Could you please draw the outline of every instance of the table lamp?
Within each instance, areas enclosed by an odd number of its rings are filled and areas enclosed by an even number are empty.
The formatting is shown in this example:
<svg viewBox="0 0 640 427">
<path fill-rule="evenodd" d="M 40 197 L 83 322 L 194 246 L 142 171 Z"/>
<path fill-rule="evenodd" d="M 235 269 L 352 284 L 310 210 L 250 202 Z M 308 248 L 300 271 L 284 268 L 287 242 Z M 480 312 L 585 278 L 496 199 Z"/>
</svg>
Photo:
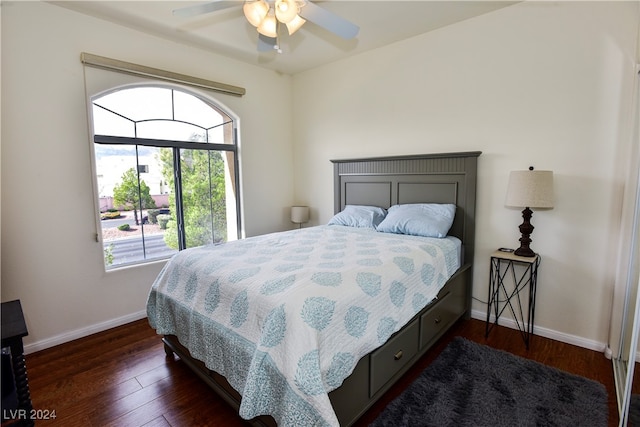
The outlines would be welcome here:
<svg viewBox="0 0 640 427">
<path fill-rule="evenodd" d="M 291 222 L 298 224 L 300 229 L 303 223 L 309 222 L 309 206 L 291 206 Z"/>
<path fill-rule="evenodd" d="M 512 171 L 510 174 L 506 198 L 505 205 L 509 207 L 513 207 L 524 208 L 522 212 L 523 222 L 519 227 L 522 237 L 518 240 L 522 243 L 519 248 L 515 250 L 514 254 L 519 256 L 532 257 L 536 255 L 534 251 L 530 249 L 531 240 L 530 236 L 534 229 L 530 221 L 532 214 L 531 208 L 553 208 L 553 171 L 534 170 L 532 165 L 529 170 L 523 171 Z"/>
</svg>

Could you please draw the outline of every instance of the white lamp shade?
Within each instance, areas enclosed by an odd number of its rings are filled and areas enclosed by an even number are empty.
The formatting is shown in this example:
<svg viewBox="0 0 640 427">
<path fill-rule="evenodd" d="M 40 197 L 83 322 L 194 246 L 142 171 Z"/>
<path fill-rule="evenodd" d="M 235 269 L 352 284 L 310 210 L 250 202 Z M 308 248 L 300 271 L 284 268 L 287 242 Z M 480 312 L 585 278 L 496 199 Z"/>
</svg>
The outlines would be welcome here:
<svg viewBox="0 0 640 427">
<path fill-rule="evenodd" d="M 286 24 L 292 21 L 298 14 L 299 9 L 296 0 L 276 0 L 275 5 L 275 15 L 279 21 Z"/>
<path fill-rule="evenodd" d="M 291 206 L 291 222 L 299 224 L 305 223 L 309 221 L 309 207 L 305 206 Z"/>
<path fill-rule="evenodd" d="M 306 20 L 302 18 L 298 15 L 296 15 L 296 17 L 291 21 L 287 23 L 286 24 L 288 31 L 289 35 L 291 35 L 295 33 L 306 21 Z"/>
<path fill-rule="evenodd" d="M 247 1 L 243 6 L 243 10 L 244 14 L 247 19 L 254 27 L 258 27 L 262 22 L 267 15 L 269 8 L 268 3 L 264 0 L 258 0 L 253 2 Z"/>
<path fill-rule="evenodd" d="M 523 171 L 512 171 L 510 174 L 505 204 L 506 206 L 511 207 L 548 208 L 553 208 L 554 203 L 553 190 L 553 172 L 540 170 L 527 170 Z"/>
<path fill-rule="evenodd" d="M 257 31 L 261 34 L 268 37 L 275 38 L 277 37 L 277 22 L 276 18 L 274 14 L 269 13 L 262 21 L 258 27 L 257 26 Z"/>
</svg>

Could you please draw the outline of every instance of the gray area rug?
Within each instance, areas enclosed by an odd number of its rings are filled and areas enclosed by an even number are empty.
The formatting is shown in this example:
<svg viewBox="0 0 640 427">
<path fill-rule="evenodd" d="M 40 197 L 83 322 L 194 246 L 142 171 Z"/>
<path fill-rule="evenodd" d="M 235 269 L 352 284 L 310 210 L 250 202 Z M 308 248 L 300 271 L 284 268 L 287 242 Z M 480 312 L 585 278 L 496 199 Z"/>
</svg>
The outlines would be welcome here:
<svg viewBox="0 0 640 427">
<path fill-rule="evenodd" d="M 608 426 L 607 390 L 600 383 L 498 350 L 457 337 L 445 349 L 405 391 L 387 406 L 371 426 L 457 426 L 492 426 L 572 426 Z"/>
<path fill-rule="evenodd" d="M 628 427 L 640 427 L 640 395 L 636 394 L 632 394 L 631 397 L 629 410 L 628 421 Z"/>
</svg>

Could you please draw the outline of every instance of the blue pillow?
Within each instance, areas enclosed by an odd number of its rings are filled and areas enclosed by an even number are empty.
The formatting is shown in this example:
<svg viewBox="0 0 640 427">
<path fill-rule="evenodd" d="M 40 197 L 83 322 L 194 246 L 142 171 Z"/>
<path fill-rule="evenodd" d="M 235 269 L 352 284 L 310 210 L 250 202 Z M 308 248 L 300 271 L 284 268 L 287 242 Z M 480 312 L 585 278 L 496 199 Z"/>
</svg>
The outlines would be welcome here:
<svg viewBox="0 0 640 427">
<path fill-rule="evenodd" d="M 373 206 L 351 205 L 346 205 L 343 211 L 333 216 L 327 225 L 339 225 L 362 228 L 372 228 L 374 229 L 382 222 L 386 215 L 386 210 L 382 208 Z"/>
<path fill-rule="evenodd" d="M 453 223 L 455 215 L 456 207 L 454 204 L 403 204 L 390 207 L 386 217 L 383 221 L 377 228 L 378 231 L 392 233 L 441 238 L 446 236 Z"/>
</svg>

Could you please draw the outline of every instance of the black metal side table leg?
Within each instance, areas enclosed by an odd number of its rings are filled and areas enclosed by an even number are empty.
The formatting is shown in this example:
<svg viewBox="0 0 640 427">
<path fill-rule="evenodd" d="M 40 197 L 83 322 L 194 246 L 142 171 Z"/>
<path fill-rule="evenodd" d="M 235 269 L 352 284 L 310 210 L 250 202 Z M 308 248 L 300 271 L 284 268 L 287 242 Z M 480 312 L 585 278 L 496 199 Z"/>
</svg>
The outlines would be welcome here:
<svg viewBox="0 0 640 427">
<path fill-rule="evenodd" d="M 526 348 L 528 351 L 534 330 L 534 323 L 536 298 L 538 267 L 540 263 L 540 256 L 528 257 L 517 256 L 509 252 L 498 250 L 491 255 L 490 264 L 489 287 L 487 306 L 487 314 L 485 330 L 485 338 L 487 338 L 494 326 L 498 325 L 498 320 L 506 308 L 510 311 L 514 322 L 523 339 Z M 524 309 L 525 304 L 521 297 L 528 286 L 528 295 L 527 310 Z M 516 264 L 523 268 L 516 272 Z M 495 317 L 491 322 L 492 311 Z"/>
</svg>

